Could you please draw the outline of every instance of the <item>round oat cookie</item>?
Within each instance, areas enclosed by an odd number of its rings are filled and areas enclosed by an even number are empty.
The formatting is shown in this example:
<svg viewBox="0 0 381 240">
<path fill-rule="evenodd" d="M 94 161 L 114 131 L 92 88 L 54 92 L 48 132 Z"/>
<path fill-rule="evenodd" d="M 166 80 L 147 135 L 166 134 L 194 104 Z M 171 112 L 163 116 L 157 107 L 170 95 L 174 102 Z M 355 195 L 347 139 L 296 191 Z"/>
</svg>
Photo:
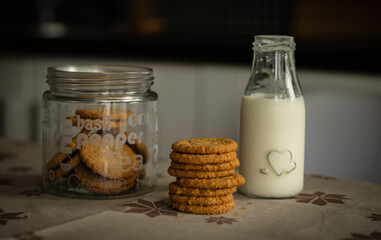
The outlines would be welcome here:
<svg viewBox="0 0 381 240">
<path fill-rule="evenodd" d="M 117 129 L 124 128 L 126 125 L 126 121 L 109 121 L 108 123 L 111 129 Z M 89 124 L 94 127 L 96 123 L 94 121 L 97 119 L 82 119 L 84 122 L 84 126 L 89 125 Z M 71 117 L 67 117 L 67 119 L 71 119 L 72 121 L 72 126 L 77 126 L 78 122 L 78 121 L 77 117 L 73 116 L 69 116 Z M 101 129 L 105 126 L 103 126 L 104 122 L 102 120 L 99 124 L 98 128 L 102 128 Z"/>
<path fill-rule="evenodd" d="M 169 188 L 169 192 L 171 193 L 189 196 L 198 196 L 211 197 L 220 196 L 224 195 L 231 194 L 237 191 L 236 187 L 227 188 L 211 189 L 193 188 L 187 187 L 183 187 L 179 185 L 175 182 L 171 182 L 168 186 Z"/>
<path fill-rule="evenodd" d="M 169 198 L 172 202 L 188 204 L 189 205 L 218 205 L 234 201 L 234 198 L 232 194 L 230 194 L 219 196 L 212 197 L 196 196 L 191 196 L 181 195 L 170 193 L 169 194 Z"/>
<path fill-rule="evenodd" d="M 221 163 L 229 161 L 231 161 L 237 158 L 237 153 L 234 151 L 226 153 L 216 154 L 189 154 L 172 151 L 170 154 L 170 159 L 177 162 L 181 163 L 194 164 L 212 164 Z"/>
<path fill-rule="evenodd" d="M 235 173 L 233 175 L 224 177 L 208 179 L 190 178 L 176 178 L 176 183 L 183 187 L 204 188 L 210 189 L 235 187 L 241 185 L 245 183 L 245 181 L 244 177 L 239 174 Z"/>
<path fill-rule="evenodd" d="M 144 143 L 139 142 L 139 140 L 135 138 L 133 138 L 133 139 L 135 143 L 134 144 L 130 144 L 127 140 L 125 144 L 129 146 L 135 153 L 135 154 L 139 154 L 142 156 L 143 160 L 143 164 L 146 164 L 149 160 L 150 156 L 149 151 L 147 147 Z M 117 135 L 120 133 L 124 133 L 127 139 L 129 137 L 130 133 L 126 131 L 120 131 L 120 129 L 112 129 L 109 133 L 114 134 L 112 135 Z"/>
<path fill-rule="evenodd" d="M 81 118 L 90 119 L 102 119 L 105 117 L 109 117 L 111 121 L 125 121 L 127 120 L 129 116 L 133 114 L 133 112 L 129 111 L 130 110 L 107 108 L 94 108 L 92 109 L 80 109 L 76 110 L 75 114 L 80 116 Z"/>
<path fill-rule="evenodd" d="M 79 154 L 75 154 L 73 157 L 69 158 L 68 158 L 63 162 L 62 162 L 57 166 L 59 167 L 54 170 L 54 174 L 53 179 L 49 179 L 49 181 L 53 181 L 60 178 L 64 176 L 72 170 L 81 163 L 80 157 Z"/>
<path fill-rule="evenodd" d="M 146 164 L 149 160 L 149 153 L 148 149 L 145 144 L 137 142 L 137 139 L 135 144 L 128 144 L 128 141 L 126 144 L 137 154 L 141 154 L 143 159 L 143 164 Z M 128 133 L 125 135 L 128 136 Z"/>
<path fill-rule="evenodd" d="M 180 163 L 173 161 L 171 161 L 171 167 L 175 169 L 184 170 L 188 170 L 207 171 L 218 171 L 234 169 L 240 165 L 238 158 L 234 160 L 222 163 L 214 164 L 190 164 Z"/>
<path fill-rule="evenodd" d="M 113 179 L 122 178 L 126 178 L 136 174 L 137 173 L 133 170 L 141 168 L 140 163 L 136 163 L 135 153 L 128 145 L 122 144 L 117 150 L 115 146 L 115 140 L 114 144 L 103 149 L 102 144 L 102 138 L 95 140 L 95 146 L 89 141 L 79 150 L 82 161 L 94 172 L 105 177 Z"/>
<path fill-rule="evenodd" d="M 55 168 L 62 162 L 67 158 L 69 157 L 69 154 L 57 152 L 58 153 L 55 153 L 51 159 L 46 163 L 46 167 L 49 169 L 53 169 Z M 73 140 L 71 144 L 67 144 L 66 146 L 71 148 L 73 152 L 75 151 L 76 147 L 76 138 L 73 138 Z"/>
<path fill-rule="evenodd" d="M 207 154 L 226 153 L 236 151 L 238 146 L 236 142 L 230 139 L 226 138 L 218 138 L 210 137 L 208 138 L 198 138 L 186 139 L 180 140 L 172 144 L 172 149 L 177 152 L 186 153 L 203 154 Z"/>
<path fill-rule="evenodd" d="M 49 169 L 53 169 L 57 167 L 60 163 L 66 160 L 69 156 L 69 154 L 57 152 L 50 160 L 46 165 L 47 168 Z M 77 136 L 73 138 L 71 143 L 66 145 L 66 146 L 71 148 L 72 150 L 72 155 L 73 157 L 75 153 L 76 155 L 76 146 L 77 140 Z M 83 134 L 89 135 L 90 131 L 86 130 L 81 131 L 81 133 L 85 133 Z"/>
<path fill-rule="evenodd" d="M 233 201 L 219 205 L 212 205 L 208 206 L 198 205 L 190 205 L 182 203 L 178 203 L 172 202 L 172 207 L 179 210 L 179 211 L 191 213 L 202 214 L 221 214 L 229 211 L 234 208 L 235 203 Z"/>
<path fill-rule="evenodd" d="M 168 173 L 172 176 L 178 177 L 181 178 L 189 178 L 212 179 L 227 176 L 231 175 L 235 173 L 235 169 L 224 170 L 220 171 L 194 171 L 190 170 L 186 171 L 187 170 L 182 170 L 174 169 L 174 168 L 170 166 L 168 169 Z"/>
<path fill-rule="evenodd" d="M 75 174 L 79 179 L 81 186 L 89 191 L 94 193 L 107 194 L 116 194 L 120 193 L 129 189 L 134 185 L 136 176 L 134 175 L 128 178 L 110 179 L 106 178 L 94 173 L 89 169 L 82 165 L 80 165 L 75 168 Z"/>
<path fill-rule="evenodd" d="M 60 163 L 66 159 L 67 157 L 68 159 L 69 154 L 57 152 L 58 153 L 54 154 L 50 161 L 47 163 L 46 164 L 46 168 L 48 169 L 52 169 L 56 168 L 59 164 Z M 75 144 L 73 145 L 75 146 Z M 73 148 L 75 149 L 75 147 Z"/>
</svg>

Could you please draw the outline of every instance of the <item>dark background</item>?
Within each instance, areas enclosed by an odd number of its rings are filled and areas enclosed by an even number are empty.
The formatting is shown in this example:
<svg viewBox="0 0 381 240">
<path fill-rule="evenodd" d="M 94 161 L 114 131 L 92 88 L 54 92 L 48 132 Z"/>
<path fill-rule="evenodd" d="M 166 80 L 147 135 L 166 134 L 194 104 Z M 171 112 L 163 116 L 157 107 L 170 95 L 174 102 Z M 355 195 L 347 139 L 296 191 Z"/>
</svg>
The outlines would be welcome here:
<svg viewBox="0 0 381 240">
<path fill-rule="evenodd" d="M 2 0 L 0 4 L 0 31 L 2 43 L 0 47 L 0 53 L 61 54 L 95 56 L 110 56 L 176 60 L 183 61 L 208 61 L 238 63 L 250 63 L 252 59 L 251 45 L 255 34 L 276 34 L 293 35 L 297 44 L 296 59 L 298 67 L 369 72 L 381 72 L 380 64 L 381 46 L 381 1 L 377 0 L 239 0 Z"/>
</svg>

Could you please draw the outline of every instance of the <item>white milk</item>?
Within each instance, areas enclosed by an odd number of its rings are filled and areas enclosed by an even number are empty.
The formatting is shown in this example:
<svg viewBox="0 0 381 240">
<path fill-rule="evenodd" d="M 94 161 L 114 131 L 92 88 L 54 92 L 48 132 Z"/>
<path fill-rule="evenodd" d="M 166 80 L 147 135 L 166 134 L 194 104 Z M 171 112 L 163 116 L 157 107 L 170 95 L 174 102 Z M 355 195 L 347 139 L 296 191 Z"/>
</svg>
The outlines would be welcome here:
<svg viewBox="0 0 381 240">
<path fill-rule="evenodd" d="M 240 142 L 239 156 L 240 162 L 240 174 L 245 177 L 246 183 L 240 187 L 240 191 L 247 195 L 261 197 L 274 198 L 291 197 L 301 192 L 303 188 L 304 164 L 305 126 L 305 109 L 304 100 L 302 96 L 291 99 L 278 99 L 269 97 L 267 98 L 265 94 L 258 93 L 248 96 L 243 96 L 241 107 Z"/>
</svg>

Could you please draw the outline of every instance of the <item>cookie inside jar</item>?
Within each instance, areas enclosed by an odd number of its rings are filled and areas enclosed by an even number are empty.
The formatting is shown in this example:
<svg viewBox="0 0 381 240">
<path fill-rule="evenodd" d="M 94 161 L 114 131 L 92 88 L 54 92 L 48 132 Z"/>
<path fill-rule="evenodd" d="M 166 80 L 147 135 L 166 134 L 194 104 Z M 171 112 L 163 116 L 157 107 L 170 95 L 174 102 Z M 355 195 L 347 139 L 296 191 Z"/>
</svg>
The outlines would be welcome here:
<svg viewBox="0 0 381 240">
<path fill-rule="evenodd" d="M 130 118 L 134 118 L 135 114 L 129 110 L 124 110 L 106 111 L 101 108 L 93 108 L 89 109 L 77 109 L 74 116 L 69 116 L 65 118 L 71 121 L 71 129 L 78 133 L 72 138 L 70 144 L 66 138 L 66 150 L 71 149 L 71 153 L 63 153 L 59 151 L 46 163 L 47 173 L 47 181 L 52 185 L 57 184 L 62 186 L 66 185 L 66 190 L 70 192 L 99 197 L 100 196 L 113 196 L 136 195 L 139 189 L 144 188 L 147 183 L 147 178 L 146 169 L 150 159 L 149 147 L 144 142 L 145 138 L 144 125 L 132 128 L 128 122 Z"/>
</svg>

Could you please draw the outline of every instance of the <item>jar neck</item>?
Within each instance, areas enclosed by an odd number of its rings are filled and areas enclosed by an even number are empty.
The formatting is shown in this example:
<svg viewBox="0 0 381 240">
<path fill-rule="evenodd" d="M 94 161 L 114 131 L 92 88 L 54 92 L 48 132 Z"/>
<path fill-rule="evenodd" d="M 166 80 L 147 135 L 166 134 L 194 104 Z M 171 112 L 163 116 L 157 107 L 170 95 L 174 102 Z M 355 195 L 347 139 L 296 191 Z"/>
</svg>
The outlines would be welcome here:
<svg viewBox="0 0 381 240">
<path fill-rule="evenodd" d="M 137 94 L 149 91 L 154 81 L 153 70 L 149 68 L 133 66 L 121 66 L 99 65 L 66 65 L 62 66 L 48 67 L 47 83 L 50 85 L 50 92 L 55 95 L 70 96 L 84 96 L 88 97 L 97 96 L 113 96 L 138 93 Z"/>
<path fill-rule="evenodd" d="M 256 36 L 253 44 L 254 56 L 250 80 L 245 90 L 245 95 L 249 95 L 253 93 L 264 93 L 276 98 L 293 98 L 303 95 L 296 75 L 294 55 L 295 44 L 292 37 L 286 36 Z"/>
</svg>

